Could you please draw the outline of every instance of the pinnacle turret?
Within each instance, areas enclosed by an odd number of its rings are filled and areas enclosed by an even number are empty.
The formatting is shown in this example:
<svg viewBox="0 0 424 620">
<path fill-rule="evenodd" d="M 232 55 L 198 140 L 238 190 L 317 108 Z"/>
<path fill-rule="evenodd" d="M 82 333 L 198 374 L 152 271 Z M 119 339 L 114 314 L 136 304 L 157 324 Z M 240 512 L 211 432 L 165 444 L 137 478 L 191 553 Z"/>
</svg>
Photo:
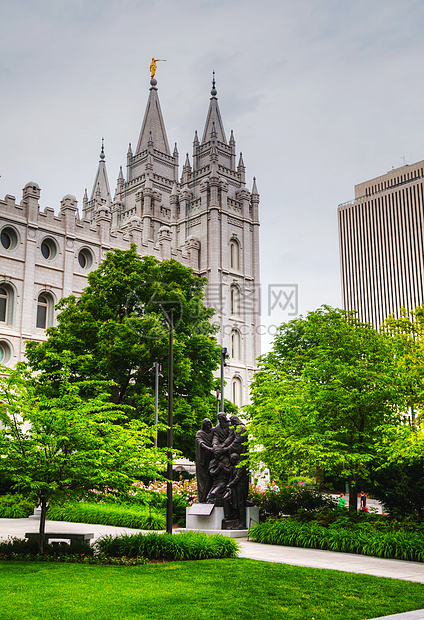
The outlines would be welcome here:
<svg viewBox="0 0 424 620">
<path fill-rule="evenodd" d="M 100 154 L 100 158 L 97 171 L 93 185 L 90 201 L 96 201 L 101 200 L 101 202 L 109 207 L 112 201 L 111 196 L 105 160 L 104 141 L 102 138 L 102 145 Z"/>
<path fill-rule="evenodd" d="M 209 141 L 214 126 L 214 130 L 216 134 L 216 139 L 223 143 L 227 144 L 224 128 L 218 104 L 217 96 L 217 91 L 215 85 L 215 74 L 213 71 L 213 79 L 212 86 L 210 103 L 202 139 L 202 144 Z"/>
</svg>

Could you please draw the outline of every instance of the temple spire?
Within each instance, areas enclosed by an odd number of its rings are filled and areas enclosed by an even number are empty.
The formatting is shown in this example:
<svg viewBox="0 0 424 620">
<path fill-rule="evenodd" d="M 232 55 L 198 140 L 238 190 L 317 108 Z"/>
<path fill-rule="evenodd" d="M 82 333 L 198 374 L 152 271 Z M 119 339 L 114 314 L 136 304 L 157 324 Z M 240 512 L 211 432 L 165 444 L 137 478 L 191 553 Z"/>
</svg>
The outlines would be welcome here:
<svg viewBox="0 0 424 620">
<path fill-rule="evenodd" d="M 102 137 L 102 145 L 100 154 L 100 158 L 97 171 L 95 178 L 91 195 L 90 200 L 101 199 L 102 203 L 107 205 L 109 207 L 112 201 L 111 196 L 107 172 L 106 168 L 104 146 L 104 140 Z"/>
<path fill-rule="evenodd" d="M 150 81 L 151 86 L 148 100 L 135 154 L 136 155 L 140 152 L 147 149 L 152 141 L 156 150 L 171 156 L 164 122 L 159 101 L 157 87 L 157 80 L 153 77 Z"/>
<path fill-rule="evenodd" d="M 215 83 L 215 72 L 213 72 L 213 76 L 211 94 L 210 103 L 205 125 L 202 140 L 202 144 L 209 141 L 212 131 L 213 131 L 218 141 L 228 144 L 227 143 L 224 127 L 218 104 L 217 95 L 217 91 Z"/>
</svg>

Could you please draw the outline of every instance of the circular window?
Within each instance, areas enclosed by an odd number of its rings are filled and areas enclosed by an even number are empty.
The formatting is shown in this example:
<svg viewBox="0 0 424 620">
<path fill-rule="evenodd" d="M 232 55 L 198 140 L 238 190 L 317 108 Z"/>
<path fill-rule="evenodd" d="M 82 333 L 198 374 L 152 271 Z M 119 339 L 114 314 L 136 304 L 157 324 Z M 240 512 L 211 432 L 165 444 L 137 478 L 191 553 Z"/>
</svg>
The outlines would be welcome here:
<svg viewBox="0 0 424 620">
<path fill-rule="evenodd" d="M 0 236 L 0 242 L 3 248 L 7 250 L 14 250 L 17 246 L 19 242 L 19 236 L 17 231 L 13 227 L 9 226 L 5 226 L 5 227 L 1 229 Z"/>
<path fill-rule="evenodd" d="M 12 356 L 12 349 L 10 344 L 6 341 L 2 340 L 1 342 L 0 340 L 0 364 L 7 364 L 10 360 Z"/>
<path fill-rule="evenodd" d="M 90 269 L 93 263 L 93 256 L 90 250 L 86 248 L 82 248 L 84 249 L 81 249 L 78 255 L 78 259 L 79 265 L 84 269 Z"/>
<path fill-rule="evenodd" d="M 42 242 L 40 248 L 41 252 L 43 256 L 46 260 L 53 260 L 57 256 L 58 250 L 56 242 L 51 238 L 45 238 Z"/>
</svg>

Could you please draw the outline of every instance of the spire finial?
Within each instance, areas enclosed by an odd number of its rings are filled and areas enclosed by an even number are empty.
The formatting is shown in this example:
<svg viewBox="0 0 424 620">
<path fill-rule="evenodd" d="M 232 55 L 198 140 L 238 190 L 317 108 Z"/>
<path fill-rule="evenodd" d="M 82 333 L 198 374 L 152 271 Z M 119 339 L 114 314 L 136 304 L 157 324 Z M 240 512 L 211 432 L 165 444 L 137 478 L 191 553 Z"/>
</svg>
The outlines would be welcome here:
<svg viewBox="0 0 424 620">
<path fill-rule="evenodd" d="M 215 71 L 213 71 L 212 87 L 211 92 L 212 97 L 216 97 L 217 93 L 216 87 L 215 84 Z"/>
<path fill-rule="evenodd" d="M 103 160 L 105 159 L 104 146 L 104 138 L 102 138 L 102 144 L 100 156 L 100 159 Z"/>
</svg>

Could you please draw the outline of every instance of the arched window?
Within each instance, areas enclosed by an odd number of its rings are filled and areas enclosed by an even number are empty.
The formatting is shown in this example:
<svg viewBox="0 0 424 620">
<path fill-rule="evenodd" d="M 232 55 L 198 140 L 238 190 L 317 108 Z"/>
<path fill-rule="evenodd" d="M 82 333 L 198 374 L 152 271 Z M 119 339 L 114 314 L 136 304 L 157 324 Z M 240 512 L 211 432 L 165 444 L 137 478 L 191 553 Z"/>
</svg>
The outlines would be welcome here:
<svg viewBox="0 0 424 620">
<path fill-rule="evenodd" d="M 13 356 L 13 349 L 11 345 L 8 341 L 4 340 L 0 340 L 0 364 L 4 365 L 8 364 Z"/>
<path fill-rule="evenodd" d="M 240 248 L 239 244 L 237 240 L 233 238 L 230 242 L 230 268 L 235 270 L 239 270 L 240 268 Z"/>
<path fill-rule="evenodd" d="M 240 314 L 240 292 L 237 286 L 231 286 L 230 291 L 230 314 L 233 315 L 239 316 Z"/>
<path fill-rule="evenodd" d="M 235 330 L 231 332 L 231 357 L 235 360 L 240 360 L 241 358 L 241 337 L 239 331 Z"/>
<path fill-rule="evenodd" d="M 5 323 L 11 325 L 13 324 L 14 310 L 14 289 L 9 284 L 5 283 L 0 283 L 0 322 Z"/>
<path fill-rule="evenodd" d="M 38 297 L 37 304 L 36 327 L 42 329 L 46 329 L 53 325 L 54 309 L 54 303 L 53 298 L 50 293 L 42 292 Z"/>
<path fill-rule="evenodd" d="M 236 376 L 236 377 L 233 378 L 232 385 L 232 400 L 234 404 L 240 407 L 243 403 L 242 402 L 242 382 L 240 378 Z"/>
</svg>

